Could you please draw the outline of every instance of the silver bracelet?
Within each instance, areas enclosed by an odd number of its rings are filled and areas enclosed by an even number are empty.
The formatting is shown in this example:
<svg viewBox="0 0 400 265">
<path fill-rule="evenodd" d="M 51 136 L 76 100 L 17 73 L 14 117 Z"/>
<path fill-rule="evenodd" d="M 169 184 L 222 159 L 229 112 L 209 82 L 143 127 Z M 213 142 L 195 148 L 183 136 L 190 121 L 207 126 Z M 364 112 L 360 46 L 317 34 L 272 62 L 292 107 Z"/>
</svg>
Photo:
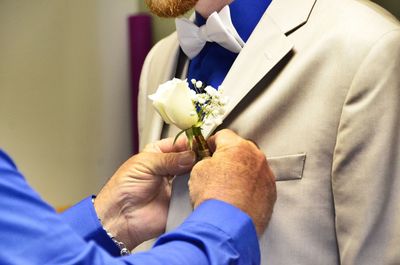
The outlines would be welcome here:
<svg viewBox="0 0 400 265">
<path fill-rule="evenodd" d="M 109 232 L 105 229 L 100 218 L 98 216 L 98 219 L 100 223 L 101 224 L 103 229 L 113 242 L 120 250 L 120 255 L 122 256 L 126 256 L 131 254 L 131 252 L 126 246 L 123 242 L 119 241 Z M 93 205 L 94 203 L 95 197 L 93 195 L 92 200 Z"/>
<path fill-rule="evenodd" d="M 122 256 L 126 256 L 131 254 L 130 250 L 127 248 L 123 242 L 119 241 L 109 232 L 103 227 L 104 230 L 111 239 L 117 246 L 120 250 L 120 255 Z"/>
</svg>

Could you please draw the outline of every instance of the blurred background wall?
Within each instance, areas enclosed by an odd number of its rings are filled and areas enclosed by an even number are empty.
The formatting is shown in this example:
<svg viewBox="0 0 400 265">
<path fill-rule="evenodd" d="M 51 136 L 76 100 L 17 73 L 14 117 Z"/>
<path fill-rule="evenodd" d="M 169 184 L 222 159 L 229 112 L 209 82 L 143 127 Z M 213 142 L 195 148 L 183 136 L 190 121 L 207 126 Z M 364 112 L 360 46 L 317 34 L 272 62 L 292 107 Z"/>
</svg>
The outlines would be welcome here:
<svg viewBox="0 0 400 265">
<path fill-rule="evenodd" d="M 129 95 L 130 91 L 129 74 L 127 29 L 126 16 L 139 11 L 139 1 L 125 0 L 0 0 L 0 147 L 10 153 L 31 184 L 54 206 L 69 205 L 98 190 L 119 165 L 131 155 L 131 136 Z"/>
<path fill-rule="evenodd" d="M 127 27 L 127 16 L 139 12 L 148 12 L 143 0 L 0 0 L 0 147 L 11 154 L 30 183 L 54 206 L 64 206 L 73 204 L 85 196 L 95 193 L 112 174 L 120 164 L 130 156 L 132 152 L 130 97 L 130 82 Z M 174 31 L 174 20 L 153 17 L 153 40 L 156 42 Z M 400 17 L 400 0 L 375 0 L 398 17 Z"/>
</svg>

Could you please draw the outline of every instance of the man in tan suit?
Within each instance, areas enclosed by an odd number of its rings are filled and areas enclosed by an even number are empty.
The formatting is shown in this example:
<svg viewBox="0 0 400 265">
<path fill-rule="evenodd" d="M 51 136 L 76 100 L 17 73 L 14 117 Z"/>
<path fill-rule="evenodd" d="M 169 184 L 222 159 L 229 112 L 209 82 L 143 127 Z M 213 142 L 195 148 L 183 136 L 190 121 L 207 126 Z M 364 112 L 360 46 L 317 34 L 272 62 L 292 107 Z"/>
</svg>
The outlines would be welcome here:
<svg viewBox="0 0 400 265">
<path fill-rule="evenodd" d="M 309 264 L 327 265 L 336 264 L 355 265 L 400 264 L 400 151 L 400 23 L 386 11 L 369 1 L 359 0 L 273 0 L 243 47 L 221 84 L 230 98 L 222 126 L 205 128 L 205 134 L 209 135 L 222 128 L 229 128 L 246 138 L 253 139 L 267 155 L 277 181 L 277 201 L 269 227 L 260 239 L 262 251 L 262 264 L 275 265 Z M 142 72 L 139 105 L 139 128 L 141 144 L 176 133 L 175 129 L 165 125 L 153 109 L 147 95 L 154 93 L 158 85 L 174 77 L 186 78 L 188 59 L 179 48 L 178 35 L 174 33 L 157 44 L 148 55 Z M 170 207 L 167 228 L 171 229 L 180 223 L 192 210 L 189 201 L 186 178 L 175 179 Z M 198 12 L 219 11 L 228 0 L 199 0 L 195 8 Z M 164 0 L 148 0 L 157 4 Z M 187 5 L 183 12 L 192 6 Z"/>
</svg>

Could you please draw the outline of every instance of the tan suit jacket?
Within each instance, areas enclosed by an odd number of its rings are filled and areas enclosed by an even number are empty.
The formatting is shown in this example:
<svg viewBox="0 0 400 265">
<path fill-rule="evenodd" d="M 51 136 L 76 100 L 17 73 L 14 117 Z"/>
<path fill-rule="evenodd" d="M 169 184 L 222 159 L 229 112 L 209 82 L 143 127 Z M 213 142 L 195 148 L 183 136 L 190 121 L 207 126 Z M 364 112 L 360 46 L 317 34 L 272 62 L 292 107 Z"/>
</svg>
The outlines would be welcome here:
<svg viewBox="0 0 400 265">
<path fill-rule="evenodd" d="M 276 176 L 278 196 L 272 219 L 267 230 L 261 238 L 262 264 L 275 265 L 311 264 L 324 265 L 336 264 L 357 265 L 400 264 L 400 24 L 385 11 L 368 1 L 342 0 L 274 0 L 264 15 L 230 70 L 223 83 L 226 93 L 231 97 L 224 122 L 219 128 L 205 128 L 207 136 L 217 129 L 225 127 L 235 130 L 239 135 L 256 141 L 266 154 Z M 140 135 L 141 145 L 160 138 L 166 127 L 153 109 L 147 95 L 153 93 L 159 84 L 176 76 L 184 78 L 186 57 L 179 51 L 176 33 L 157 44 L 148 56 L 142 73 L 140 96 Z M 187 177 L 179 177 L 174 184 L 168 224 L 168 230 L 178 225 L 191 211 L 187 189 Z"/>
</svg>

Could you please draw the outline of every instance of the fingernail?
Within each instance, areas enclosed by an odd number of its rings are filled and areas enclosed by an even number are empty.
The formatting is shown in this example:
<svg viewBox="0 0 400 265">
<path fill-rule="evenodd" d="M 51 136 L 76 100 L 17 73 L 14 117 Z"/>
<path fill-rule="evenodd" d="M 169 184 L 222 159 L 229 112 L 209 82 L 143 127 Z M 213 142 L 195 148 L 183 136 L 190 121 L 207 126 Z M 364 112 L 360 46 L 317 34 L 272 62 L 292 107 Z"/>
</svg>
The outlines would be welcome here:
<svg viewBox="0 0 400 265">
<path fill-rule="evenodd" d="M 182 153 L 179 160 L 179 166 L 184 167 L 190 166 L 194 164 L 195 160 L 195 156 L 194 152 L 190 151 L 185 151 L 187 152 Z"/>
</svg>

